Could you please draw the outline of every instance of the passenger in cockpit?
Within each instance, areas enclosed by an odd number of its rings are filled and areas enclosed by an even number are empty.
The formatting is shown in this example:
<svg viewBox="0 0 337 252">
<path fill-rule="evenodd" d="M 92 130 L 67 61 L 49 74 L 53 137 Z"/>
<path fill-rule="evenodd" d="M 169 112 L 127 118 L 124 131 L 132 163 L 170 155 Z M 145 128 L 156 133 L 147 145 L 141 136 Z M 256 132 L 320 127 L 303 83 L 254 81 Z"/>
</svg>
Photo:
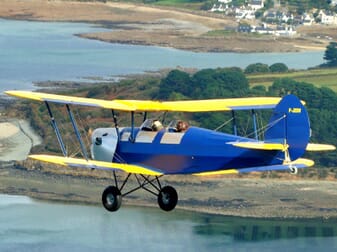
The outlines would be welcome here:
<svg viewBox="0 0 337 252">
<path fill-rule="evenodd" d="M 152 131 L 159 131 L 163 129 L 163 127 L 162 123 L 158 120 L 154 120 L 151 126 Z"/>
<path fill-rule="evenodd" d="M 189 126 L 187 122 L 183 121 L 182 122 L 181 120 L 177 122 L 176 128 L 176 132 L 185 132 L 188 128 Z"/>
</svg>

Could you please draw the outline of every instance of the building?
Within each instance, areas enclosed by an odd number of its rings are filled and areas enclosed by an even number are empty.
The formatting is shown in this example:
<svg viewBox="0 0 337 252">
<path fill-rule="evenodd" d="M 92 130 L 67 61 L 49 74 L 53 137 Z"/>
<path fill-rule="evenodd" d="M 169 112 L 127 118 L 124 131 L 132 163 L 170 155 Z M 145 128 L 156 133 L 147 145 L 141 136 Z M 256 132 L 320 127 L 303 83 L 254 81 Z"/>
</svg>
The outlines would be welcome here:
<svg viewBox="0 0 337 252">
<path fill-rule="evenodd" d="M 248 4 L 249 7 L 254 11 L 256 11 L 263 8 L 264 6 L 264 1 L 262 0 L 251 0 Z"/>
<path fill-rule="evenodd" d="M 331 12 L 327 12 L 323 10 L 321 10 L 318 15 L 321 20 L 322 25 L 323 24 L 330 25 L 337 25 L 337 15 Z"/>
</svg>

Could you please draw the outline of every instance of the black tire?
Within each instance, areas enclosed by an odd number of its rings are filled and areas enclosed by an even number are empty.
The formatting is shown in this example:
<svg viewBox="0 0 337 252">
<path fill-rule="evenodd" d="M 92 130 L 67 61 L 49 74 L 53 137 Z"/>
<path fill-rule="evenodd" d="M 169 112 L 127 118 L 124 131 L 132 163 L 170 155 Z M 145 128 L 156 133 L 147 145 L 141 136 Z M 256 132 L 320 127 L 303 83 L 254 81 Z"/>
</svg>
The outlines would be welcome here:
<svg viewBox="0 0 337 252">
<path fill-rule="evenodd" d="M 106 210 L 113 212 L 118 210 L 120 208 L 122 201 L 122 196 L 120 191 L 117 187 L 113 186 L 109 186 L 103 191 L 102 196 L 102 203 Z"/>
<path fill-rule="evenodd" d="M 164 186 L 159 193 L 158 198 L 158 204 L 161 209 L 165 211 L 170 211 L 174 209 L 177 204 L 178 200 L 178 195 L 176 191 L 173 187 L 169 186 Z"/>
</svg>

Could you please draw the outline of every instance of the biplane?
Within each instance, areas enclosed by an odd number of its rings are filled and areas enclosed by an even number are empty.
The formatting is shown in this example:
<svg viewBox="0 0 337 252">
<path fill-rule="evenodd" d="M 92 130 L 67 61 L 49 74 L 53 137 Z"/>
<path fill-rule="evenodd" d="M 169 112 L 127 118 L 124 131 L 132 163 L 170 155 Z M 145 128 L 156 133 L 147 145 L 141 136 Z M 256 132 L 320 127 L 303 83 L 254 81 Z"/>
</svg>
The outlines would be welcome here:
<svg viewBox="0 0 337 252">
<path fill-rule="evenodd" d="M 102 204 L 109 211 L 116 211 L 120 208 L 123 197 L 139 189 L 143 189 L 155 195 L 160 208 L 166 211 L 170 211 L 174 209 L 178 201 L 178 194 L 172 186 L 162 186 L 159 179 L 165 175 L 189 174 L 200 176 L 243 173 L 257 171 L 288 170 L 292 173 L 297 173 L 297 169 L 312 166 L 314 162 L 308 159 L 301 158 L 306 151 L 323 151 L 336 149 L 333 145 L 308 143 L 311 134 L 308 114 L 303 102 L 293 95 L 287 95 L 282 98 L 274 97 L 268 97 L 217 99 L 184 101 L 152 101 L 130 100 L 104 100 L 26 91 L 6 91 L 7 95 L 35 100 L 45 103 L 51 120 L 51 124 L 56 134 L 63 156 L 45 155 L 29 155 L 30 158 L 59 165 L 94 169 L 113 170 L 114 184 L 107 187 L 102 194 Z M 160 111 L 169 112 L 190 112 L 231 111 L 233 120 L 233 134 L 191 126 L 182 121 L 172 122 L 165 127 L 157 120 L 147 118 L 147 113 Z M 90 155 L 88 154 L 70 107 L 74 105 L 96 107 L 111 110 L 114 127 L 96 129 L 92 132 L 91 139 Z M 268 123 L 264 128 L 264 139 L 251 138 L 238 135 L 235 122 L 235 111 L 252 110 L 254 129 L 256 133 L 256 123 L 255 110 L 272 109 L 272 115 Z M 55 118 L 50 107 L 50 103 L 65 104 L 76 136 L 81 147 L 83 158 L 77 158 L 69 157 Z M 130 127 L 119 127 L 115 111 L 123 111 L 131 114 Z M 134 189 L 124 192 L 125 186 L 128 182 L 131 175 L 135 176 L 138 183 Z M 141 111 L 144 115 L 143 123 L 138 127 L 135 126 L 135 115 Z M 116 171 L 122 171 L 127 173 L 122 183 L 117 179 Z"/>
</svg>

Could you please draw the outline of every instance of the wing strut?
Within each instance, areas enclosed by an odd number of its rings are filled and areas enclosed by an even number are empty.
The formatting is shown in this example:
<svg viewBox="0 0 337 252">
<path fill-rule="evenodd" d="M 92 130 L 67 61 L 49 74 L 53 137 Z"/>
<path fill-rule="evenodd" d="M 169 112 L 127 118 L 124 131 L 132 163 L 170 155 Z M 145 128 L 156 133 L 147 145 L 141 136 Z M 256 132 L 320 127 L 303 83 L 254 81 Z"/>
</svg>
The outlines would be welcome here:
<svg viewBox="0 0 337 252">
<path fill-rule="evenodd" d="M 79 131 L 75 120 L 73 114 L 70 109 L 69 104 L 66 104 L 66 106 L 68 113 L 70 119 L 75 133 L 78 140 L 80 144 L 81 150 L 84 158 L 88 161 L 88 155 L 85 146 L 83 142 Z"/>
<path fill-rule="evenodd" d="M 235 110 L 232 110 L 232 114 L 233 124 L 233 133 L 236 137 L 237 135 L 237 127 L 236 123 Z"/>
<path fill-rule="evenodd" d="M 129 139 L 130 142 L 134 143 L 135 139 L 135 131 L 134 133 L 135 129 L 134 124 L 135 124 L 134 119 L 135 121 L 134 116 L 134 111 L 131 111 L 131 133 Z"/>
<path fill-rule="evenodd" d="M 252 109 L 252 113 L 253 123 L 254 131 L 255 139 L 258 140 L 259 140 L 258 138 L 257 127 L 256 114 L 254 109 Z"/>
<path fill-rule="evenodd" d="M 54 130 L 58 140 L 60 146 L 63 154 L 66 158 L 67 155 L 67 152 L 63 141 L 58 127 L 56 122 L 49 105 L 47 101 L 45 101 L 46 106 L 51 120 L 51 124 Z"/>
<path fill-rule="evenodd" d="M 114 110 L 113 109 L 111 110 L 114 123 L 116 131 L 117 136 L 118 138 L 118 142 L 120 139 L 118 124 L 117 117 Z"/>
</svg>

